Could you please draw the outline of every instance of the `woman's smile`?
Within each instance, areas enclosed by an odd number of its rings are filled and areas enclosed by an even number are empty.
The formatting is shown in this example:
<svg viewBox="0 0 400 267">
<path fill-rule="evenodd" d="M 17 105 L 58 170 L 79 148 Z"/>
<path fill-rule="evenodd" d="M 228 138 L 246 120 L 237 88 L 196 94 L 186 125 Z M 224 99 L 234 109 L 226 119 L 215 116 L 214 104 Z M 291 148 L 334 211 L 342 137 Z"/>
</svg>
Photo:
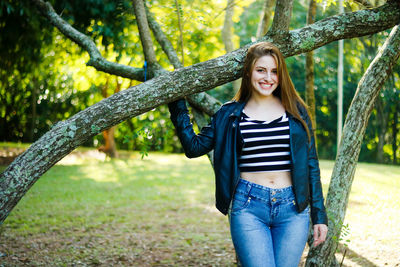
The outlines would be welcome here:
<svg viewBox="0 0 400 267">
<path fill-rule="evenodd" d="M 266 55 L 259 58 L 255 63 L 254 69 L 253 69 L 251 77 L 251 83 L 254 91 L 254 96 L 258 98 L 263 98 L 272 96 L 274 90 L 278 87 L 279 83 L 277 72 L 277 66 L 274 58 L 270 55 Z"/>
</svg>

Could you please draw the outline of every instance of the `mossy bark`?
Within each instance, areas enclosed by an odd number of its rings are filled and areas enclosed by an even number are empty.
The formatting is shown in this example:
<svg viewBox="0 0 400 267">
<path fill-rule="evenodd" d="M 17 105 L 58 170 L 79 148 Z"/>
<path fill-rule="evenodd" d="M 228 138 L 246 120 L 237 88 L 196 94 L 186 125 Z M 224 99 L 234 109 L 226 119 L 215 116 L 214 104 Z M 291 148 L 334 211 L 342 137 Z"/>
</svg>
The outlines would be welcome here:
<svg viewBox="0 0 400 267">
<path fill-rule="evenodd" d="M 347 206 L 358 158 L 369 117 L 371 113 L 376 99 L 384 83 L 390 74 L 393 67 L 400 55 L 400 28 L 396 26 L 361 79 L 350 107 L 346 119 L 338 153 L 334 167 L 329 188 L 326 204 L 329 220 L 329 229 L 327 241 L 318 247 L 310 249 L 307 260 L 306 266 L 329 266 L 334 259 L 337 243 L 333 237 L 339 237 Z"/>
</svg>

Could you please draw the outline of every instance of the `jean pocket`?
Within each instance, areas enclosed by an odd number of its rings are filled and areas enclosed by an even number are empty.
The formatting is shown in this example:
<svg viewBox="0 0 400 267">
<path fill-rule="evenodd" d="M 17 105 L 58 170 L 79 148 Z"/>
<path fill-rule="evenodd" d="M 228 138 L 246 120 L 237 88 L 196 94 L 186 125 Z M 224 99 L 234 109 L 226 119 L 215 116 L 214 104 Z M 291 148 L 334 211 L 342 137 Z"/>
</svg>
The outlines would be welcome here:
<svg viewBox="0 0 400 267">
<path fill-rule="evenodd" d="M 237 212 L 242 210 L 248 207 L 251 201 L 251 197 L 250 196 L 246 196 L 242 194 L 235 194 L 232 205 L 232 212 Z"/>
<path fill-rule="evenodd" d="M 299 214 L 309 215 L 310 213 L 310 205 L 309 205 Z"/>
</svg>

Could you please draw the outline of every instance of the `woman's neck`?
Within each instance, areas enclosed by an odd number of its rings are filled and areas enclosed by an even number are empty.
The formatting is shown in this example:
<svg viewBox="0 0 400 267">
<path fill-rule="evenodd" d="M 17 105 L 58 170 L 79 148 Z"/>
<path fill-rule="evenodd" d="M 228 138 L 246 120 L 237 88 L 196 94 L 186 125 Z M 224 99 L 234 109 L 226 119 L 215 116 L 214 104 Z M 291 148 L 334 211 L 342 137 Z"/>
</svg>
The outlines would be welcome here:
<svg viewBox="0 0 400 267">
<path fill-rule="evenodd" d="M 274 96 L 275 97 L 261 99 L 259 98 L 250 98 L 245 107 L 244 112 L 250 117 L 254 119 L 268 121 L 278 118 L 286 111 L 282 104 L 279 98 Z"/>
<path fill-rule="evenodd" d="M 251 97 L 247 103 L 246 107 L 247 106 L 250 107 L 253 109 L 268 109 L 273 108 L 271 109 L 277 108 L 282 106 L 281 100 L 277 97 L 275 96 L 271 96 L 269 97 Z"/>
</svg>

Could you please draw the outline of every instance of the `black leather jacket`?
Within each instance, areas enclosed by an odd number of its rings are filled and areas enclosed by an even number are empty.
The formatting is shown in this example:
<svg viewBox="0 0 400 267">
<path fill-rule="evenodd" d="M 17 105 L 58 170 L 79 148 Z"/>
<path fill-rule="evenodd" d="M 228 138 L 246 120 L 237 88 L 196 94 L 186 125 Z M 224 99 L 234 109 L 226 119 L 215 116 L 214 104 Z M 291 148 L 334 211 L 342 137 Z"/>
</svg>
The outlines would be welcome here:
<svg viewBox="0 0 400 267">
<path fill-rule="evenodd" d="M 171 115 L 171 119 L 176 129 L 186 155 L 188 158 L 198 157 L 205 154 L 214 149 L 214 169 L 216 181 L 216 208 L 225 215 L 228 213 L 229 207 L 236 187 L 240 177 L 238 162 L 243 145 L 243 140 L 240 133 L 239 125 L 240 115 L 246 103 L 232 101 L 225 104 L 213 115 L 210 124 L 202 128 L 200 133 L 196 135 L 191 124 L 185 101 L 182 99 L 168 104 Z M 313 137 L 309 143 L 306 131 L 300 121 L 289 114 L 291 165 L 292 186 L 293 185 L 298 212 L 303 211 L 310 203 L 311 211 L 312 224 L 327 224 L 327 217 L 324 205 L 324 201 L 320 179 L 320 170 Z M 304 109 L 300 107 L 301 116 L 307 123 L 311 132 L 310 121 L 307 114 Z"/>
</svg>

